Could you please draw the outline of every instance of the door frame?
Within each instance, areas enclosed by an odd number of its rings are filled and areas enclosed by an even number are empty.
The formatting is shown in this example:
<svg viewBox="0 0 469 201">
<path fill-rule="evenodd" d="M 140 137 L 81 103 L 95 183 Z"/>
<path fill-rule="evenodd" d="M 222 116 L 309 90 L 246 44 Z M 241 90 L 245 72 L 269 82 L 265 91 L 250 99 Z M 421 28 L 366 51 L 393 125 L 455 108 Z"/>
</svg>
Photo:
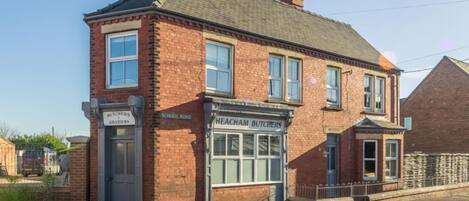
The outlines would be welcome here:
<svg viewBox="0 0 469 201">
<path fill-rule="evenodd" d="M 329 182 L 329 167 L 328 169 L 329 163 L 329 147 L 335 147 L 335 184 L 332 184 L 332 185 L 336 185 L 337 184 L 339 179 L 340 161 L 340 135 L 331 133 L 329 134 L 327 134 L 327 138 L 329 138 L 329 136 L 333 136 L 334 138 L 334 142 L 333 144 L 329 144 L 329 140 L 327 139 L 326 140 L 326 148 L 327 154 L 326 161 L 327 159 L 326 176 L 326 182 L 328 186 L 331 185 Z"/>
<path fill-rule="evenodd" d="M 106 180 L 110 170 L 106 165 L 110 157 L 106 157 L 106 152 L 109 152 L 109 147 L 106 142 L 106 126 L 104 125 L 103 114 L 104 111 L 130 111 L 135 119 L 135 186 L 136 192 L 134 201 L 143 201 L 143 130 L 144 98 L 141 96 L 129 96 L 128 101 L 119 103 L 109 103 L 104 99 L 92 98 L 89 103 L 83 103 L 82 108 L 88 118 L 91 117 L 91 114 L 96 115 L 96 119 L 98 128 L 98 137 L 97 149 L 98 155 L 97 160 L 97 175 L 98 193 L 97 191 L 98 201 L 110 201 L 109 194 L 110 190 Z"/>
</svg>

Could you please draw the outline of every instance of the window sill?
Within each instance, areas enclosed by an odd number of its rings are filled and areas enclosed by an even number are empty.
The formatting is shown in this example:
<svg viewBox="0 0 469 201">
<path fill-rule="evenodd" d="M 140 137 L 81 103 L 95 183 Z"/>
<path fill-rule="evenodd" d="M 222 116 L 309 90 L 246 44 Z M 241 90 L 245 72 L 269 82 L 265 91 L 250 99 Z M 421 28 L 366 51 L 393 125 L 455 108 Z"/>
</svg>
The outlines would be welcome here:
<svg viewBox="0 0 469 201">
<path fill-rule="evenodd" d="M 264 182 L 246 183 L 242 183 L 224 184 L 213 184 L 213 188 L 217 188 L 234 187 L 250 186 L 263 185 L 277 184 L 281 184 L 284 182 L 282 181 L 277 181 L 275 182 Z"/>
<path fill-rule="evenodd" d="M 326 106 L 323 108 L 322 109 L 326 111 L 330 111 L 337 112 L 344 111 L 344 109 L 340 107 L 334 106 Z"/>
<path fill-rule="evenodd" d="M 279 100 L 274 99 L 270 99 L 264 102 L 271 103 L 284 104 L 286 105 L 300 107 L 300 106 L 304 106 L 304 104 L 300 102 L 291 102 Z"/>
<path fill-rule="evenodd" d="M 130 90 L 134 91 L 139 89 L 138 86 L 127 86 L 129 87 L 123 86 L 125 87 L 115 87 L 105 88 L 105 91 L 121 91 Z"/>
<path fill-rule="evenodd" d="M 213 97 L 226 98 L 230 99 L 234 99 L 237 97 L 232 96 L 234 95 L 228 94 L 219 93 L 215 92 L 207 91 L 204 93 L 204 96 Z"/>
<path fill-rule="evenodd" d="M 385 116 L 386 114 L 387 113 L 377 112 L 368 111 L 365 111 L 361 112 L 361 114 L 370 115 L 381 116 Z"/>
</svg>

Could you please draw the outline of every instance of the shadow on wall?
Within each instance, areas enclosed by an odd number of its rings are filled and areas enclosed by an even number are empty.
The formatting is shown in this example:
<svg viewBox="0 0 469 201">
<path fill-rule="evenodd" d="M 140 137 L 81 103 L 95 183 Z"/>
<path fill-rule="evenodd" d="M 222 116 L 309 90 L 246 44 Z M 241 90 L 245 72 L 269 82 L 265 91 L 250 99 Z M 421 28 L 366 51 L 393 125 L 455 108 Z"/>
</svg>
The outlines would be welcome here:
<svg viewBox="0 0 469 201">
<path fill-rule="evenodd" d="M 314 185 L 327 184 L 327 142 L 323 140 L 323 142 L 294 159 L 290 160 L 289 165 L 290 170 L 296 172 L 295 185 Z M 353 160 L 355 160 L 355 156 L 353 134 L 353 128 L 349 128 L 340 135 L 338 148 L 339 148 L 336 177 L 338 183 L 348 182 L 354 180 L 354 165 Z M 296 145 L 289 143 L 290 147 Z"/>
</svg>

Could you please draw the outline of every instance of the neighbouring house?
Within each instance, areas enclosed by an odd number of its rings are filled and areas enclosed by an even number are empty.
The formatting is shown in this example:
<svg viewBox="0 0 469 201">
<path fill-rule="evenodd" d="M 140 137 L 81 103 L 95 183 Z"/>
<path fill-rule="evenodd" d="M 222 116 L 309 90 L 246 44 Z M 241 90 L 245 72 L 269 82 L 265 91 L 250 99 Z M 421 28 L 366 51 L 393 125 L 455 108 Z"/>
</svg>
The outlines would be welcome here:
<svg viewBox="0 0 469 201">
<path fill-rule="evenodd" d="M 0 137 L 0 169 L 6 169 L 8 175 L 12 175 L 12 176 L 16 175 L 16 155 L 15 144 L 14 144 L 7 139 Z"/>
<path fill-rule="evenodd" d="M 84 16 L 90 28 L 91 59 L 90 82 L 90 101 L 83 103 L 82 107 L 91 124 L 90 153 L 90 199 L 102 201 L 205 200 L 285 200 L 295 186 L 366 181 L 395 181 L 402 177 L 404 128 L 399 126 L 399 70 L 384 57 L 349 25 L 305 11 L 302 0 L 196 0 L 122 0 Z"/>
<path fill-rule="evenodd" d="M 409 96 L 404 101 L 401 108 L 401 124 L 407 128 L 405 139 L 406 140 L 405 151 L 409 153 L 413 152 L 432 153 L 469 153 L 469 63 L 448 57 L 444 57 L 429 74 Z"/>
</svg>

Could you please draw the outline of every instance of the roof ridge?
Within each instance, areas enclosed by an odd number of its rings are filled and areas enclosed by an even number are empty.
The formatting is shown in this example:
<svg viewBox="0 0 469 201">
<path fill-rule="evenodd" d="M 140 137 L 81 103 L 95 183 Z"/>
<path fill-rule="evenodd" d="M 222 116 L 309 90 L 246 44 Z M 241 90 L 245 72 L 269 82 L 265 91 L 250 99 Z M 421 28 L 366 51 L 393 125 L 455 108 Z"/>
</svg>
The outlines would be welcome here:
<svg viewBox="0 0 469 201">
<path fill-rule="evenodd" d="M 304 13 L 307 14 L 311 15 L 311 16 L 320 18 L 324 20 L 339 24 L 346 26 L 351 28 L 352 26 L 349 24 L 341 21 L 335 20 L 331 18 L 326 17 L 317 13 L 314 13 L 314 12 L 302 9 L 299 8 L 295 6 L 284 2 L 280 0 L 273 0 L 273 1 L 285 6 L 289 7 L 296 10 Z"/>
<path fill-rule="evenodd" d="M 129 0 L 119 0 L 115 2 L 107 5 L 107 6 L 101 9 L 99 9 L 95 12 L 105 12 L 109 10 L 111 10 L 116 7 L 126 2 L 127 1 Z"/>
</svg>

